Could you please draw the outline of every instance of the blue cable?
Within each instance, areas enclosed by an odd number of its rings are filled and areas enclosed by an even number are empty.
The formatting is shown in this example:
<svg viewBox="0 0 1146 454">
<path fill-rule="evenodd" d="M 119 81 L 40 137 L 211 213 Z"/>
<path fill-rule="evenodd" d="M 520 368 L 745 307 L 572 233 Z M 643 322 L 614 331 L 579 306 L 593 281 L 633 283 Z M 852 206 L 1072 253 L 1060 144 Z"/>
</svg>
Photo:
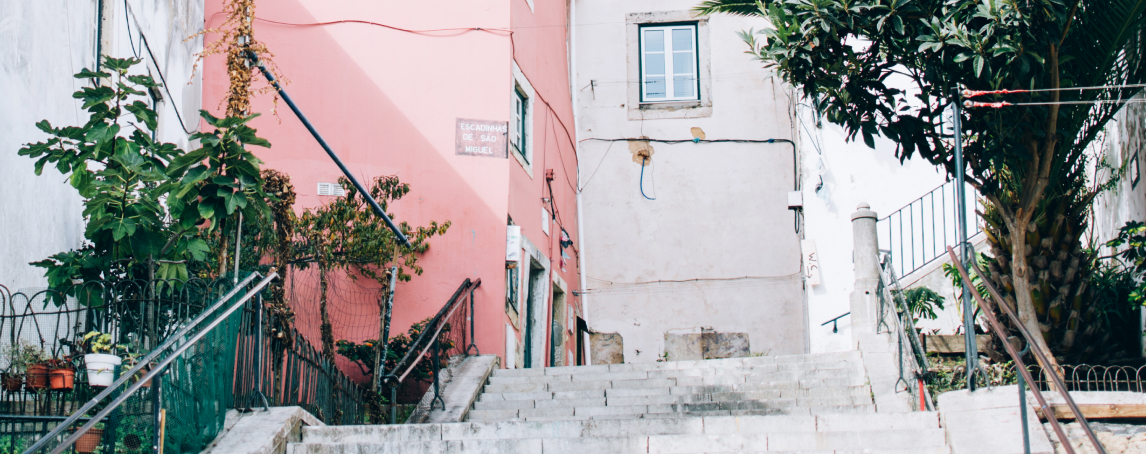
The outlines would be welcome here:
<svg viewBox="0 0 1146 454">
<path fill-rule="evenodd" d="M 645 165 L 647 158 L 643 157 L 642 160 L 642 164 L 640 180 L 640 189 L 642 196 L 649 200 L 656 200 L 655 198 L 651 198 L 646 195 L 643 189 L 643 177 Z"/>
</svg>

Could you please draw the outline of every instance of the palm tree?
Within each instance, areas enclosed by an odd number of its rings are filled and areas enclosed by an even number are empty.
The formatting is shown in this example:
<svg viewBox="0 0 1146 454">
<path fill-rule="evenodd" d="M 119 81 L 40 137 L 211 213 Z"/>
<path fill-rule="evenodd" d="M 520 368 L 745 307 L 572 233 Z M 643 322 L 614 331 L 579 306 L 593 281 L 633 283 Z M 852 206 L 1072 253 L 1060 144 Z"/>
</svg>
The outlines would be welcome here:
<svg viewBox="0 0 1146 454">
<path fill-rule="evenodd" d="M 752 53 L 805 95 L 824 117 L 873 146 L 873 135 L 882 135 L 898 142 L 897 155 L 904 160 L 917 153 L 955 176 L 952 136 L 942 134 L 942 113 L 950 106 L 953 87 L 995 92 L 974 100 L 1009 103 L 992 107 L 970 106 L 961 118 L 967 179 L 986 203 L 986 229 L 993 254 L 987 277 L 1000 286 L 1030 332 L 1044 334 L 1034 342 L 1063 361 L 1095 361 L 1121 349 L 1103 344 L 1105 316 L 1090 296 L 1089 278 L 1095 260 L 1081 240 L 1093 196 L 1103 187 L 1087 182 L 1088 148 L 1119 108 L 1146 83 L 1146 0 L 760 0 L 706 0 L 695 9 L 702 14 L 723 13 L 767 18 L 773 25 L 759 42 L 751 31 L 742 34 Z M 888 76 L 905 75 L 911 82 L 911 91 L 885 85 Z"/>
</svg>

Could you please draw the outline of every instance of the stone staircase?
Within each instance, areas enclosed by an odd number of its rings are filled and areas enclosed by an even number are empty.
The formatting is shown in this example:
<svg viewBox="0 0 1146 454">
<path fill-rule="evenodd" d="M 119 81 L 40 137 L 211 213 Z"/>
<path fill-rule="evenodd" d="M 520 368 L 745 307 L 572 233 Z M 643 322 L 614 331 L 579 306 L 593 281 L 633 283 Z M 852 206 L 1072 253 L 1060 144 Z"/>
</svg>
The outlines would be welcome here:
<svg viewBox="0 0 1146 454">
<path fill-rule="evenodd" d="M 302 442 L 288 445 L 288 454 L 398 453 L 405 454 L 454 453 L 692 453 L 777 452 L 802 453 L 937 454 L 950 452 L 936 412 L 877 413 L 859 351 L 842 353 L 534 369 L 495 370 L 464 422 L 389 426 L 303 427 Z"/>
</svg>

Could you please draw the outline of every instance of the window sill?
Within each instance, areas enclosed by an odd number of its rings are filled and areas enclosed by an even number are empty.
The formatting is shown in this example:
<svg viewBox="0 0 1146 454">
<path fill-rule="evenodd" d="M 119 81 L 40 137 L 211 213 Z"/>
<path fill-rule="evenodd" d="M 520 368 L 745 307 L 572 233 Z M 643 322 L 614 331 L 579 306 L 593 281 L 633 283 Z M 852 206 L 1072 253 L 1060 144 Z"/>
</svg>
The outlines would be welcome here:
<svg viewBox="0 0 1146 454">
<path fill-rule="evenodd" d="M 511 147 L 509 153 L 514 157 L 524 170 L 531 179 L 535 178 L 534 177 L 533 172 L 532 165 L 523 158 L 520 153 L 515 150 Z"/>
<path fill-rule="evenodd" d="M 709 117 L 712 113 L 711 102 L 700 100 L 695 101 L 642 102 L 636 108 L 628 107 L 628 120 L 634 121 L 639 120 L 695 118 Z"/>
</svg>

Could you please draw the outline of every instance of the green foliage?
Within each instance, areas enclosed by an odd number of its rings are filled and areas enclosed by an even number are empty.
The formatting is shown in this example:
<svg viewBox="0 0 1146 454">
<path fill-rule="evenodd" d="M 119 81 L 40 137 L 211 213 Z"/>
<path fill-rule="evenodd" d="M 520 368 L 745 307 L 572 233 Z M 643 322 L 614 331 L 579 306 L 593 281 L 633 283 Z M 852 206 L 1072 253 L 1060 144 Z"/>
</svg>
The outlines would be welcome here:
<svg viewBox="0 0 1146 454">
<path fill-rule="evenodd" d="M 801 91 L 820 115 L 845 129 L 850 141 L 859 137 L 874 149 L 876 135 L 895 141 L 901 161 L 918 155 L 955 177 L 954 143 L 961 142 L 967 182 L 975 187 L 987 205 L 985 229 L 1008 290 L 1004 293 L 1030 333 L 1044 332 L 1034 342 L 1059 356 L 1084 357 L 1091 330 L 1086 282 L 1092 269 L 1069 266 L 1090 261 L 1078 253 L 1092 199 L 1105 184 L 1090 185 L 1087 180 L 1088 148 L 1122 104 L 1110 101 L 1131 99 L 1146 80 L 1146 0 L 1052 0 L 1030 1 L 960 0 L 704 0 L 697 9 L 700 14 L 728 13 L 768 18 L 772 29 L 741 33 L 752 55 L 776 70 L 778 76 Z M 943 113 L 954 107 L 956 86 L 962 91 L 1038 90 L 977 96 L 974 101 L 1011 103 L 1001 108 L 970 105 L 959 117 L 961 137 L 954 137 Z M 1073 87 L 1105 87 L 1091 90 L 1064 90 Z"/>
<path fill-rule="evenodd" d="M 188 154 L 173 144 L 154 141 L 158 115 L 144 100 L 148 90 L 160 86 L 149 76 L 128 74 L 140 60 L 105 57 L 104 71 L 81 70 L 76 76 L 91 83 L 72 95 L 82 101 L 90 119 L 82 126 L 55 127 L 45 120 L 35 125 L 51 137 L 45 141 L 26 145 L 18 154 L 34 159 L 37 176 L 50 164 L 63 174 L 84 200 L 86 246 L 76 250 L 59 253 L 32 265 L 45 268 L 50 287 L 63 292 L 50 300 L 60 306 L 66 296 L 78 296 L 73 281 L 108 280 L 150 277 L 184 280 L 188 278 L 187 263 L 204 260 L 209 250 L 203 235 L 210 232 L 217 222 L 240 210 L 252 217 L 268 214 L 258 169 L 261 162 L 245 149 L 245 145 L 270 146 L 245 124 L 254 117 L 217 119 L 204 112 L 200 113 L 215 130 L 191 136 L 202 143 L 202 148 Z M 82 295 L 80 303 L 91 305 L 101 301 Z"/>
<path fill-rule="evenodd" d="M 942 311 L 944 307 L 945 298 L 929 288 L 924 286 L 909 289 L 902 292 L 902 296 L 907 305 L 906 310 L 916 322 L 921 318 L 931 320 L 937 319 L 936 309 Z"/>
<path fill-rule="evenodd" d="M 8 368 L 5 372 L 16 374 L 24 374 L 27 370 L 28 366 L 43 363 L 48 360 L 48 355 L 40 347 L 26 341 L 22 341 L 12 345 L 7 352 L 9 364 Z"/>
<path fill-rule="evenodd" d="M 1146 273 L 1146 224 L 1136 221 L 1130 221 L 1120 229 L 1119 236 L 1105 243 L 1109 248 L 1116 249 L 1125 245 L 1127 248 L 1117 254 L 1123 261 L 1129 269 L 1133 271 L 1134 275 L 1141 276 Z M 1135 287 L 1128 295 L 1128 299 L 1139 305 L 1146 303 L 1146 280 Z"/>
<path fill-rule="evenodd" d="M 451 224 L 449 220 L 441 224 L 431 221 L 427 227 L 411 227 L 406 221 L 398 222 L 398 226 L 411 242 L 413 249 L 401 245 L 394 234 L 373 212 L 365 198 L 343 177 L 339 181 L 347 195 L 338 197 L 314 211 L 307 210 L 302 213 L 294 230 L 302 233 L 295 262 L 305 269 L 309 263 L 316 263 L 324 270 L 340 269 L 358 272 L 385 285 L 389 282 L 382 271 L 393 265 L 398 266 L 398 280 L 406 282 L 412 278 L 408 271 L 418 275 L 424 271 L 417 263 L 417 254 L 427 251 L 430 237 L 444 234 Z M 410 191 L 409 184 L 400 182 L 396 176 L 382 176 L 374 179 L 370 191 L 372 196 L 383 209 L 387 210 L 390 203 L 400 199 Z M 394 213 L 386 213 L 394 220 Z"/>
<path fill-rule="evenodd" d="M 6 435 L 4 436 L 0 436 L 0 454 L 18 454 L 23 452 L 27 449 L 28 441 L 25 439 L 15 435 Z"/>
<path fill-rule="evenodd" d="M 115 344 L 111 334 L 93 330 L 85 334 L 82 338 L 79 343 L 80 348 L 86 353 L 97 354 L 113 354 L 118 349 L 125 350 L 127 346 Z"/>
<path fill-rule="evenodd" d="M 372 378 L 375 366 L 375 351 L 378 343 L 377 339 L 365 340 L 361 344 L 343 340 L 337 341 L 337 353 L 356 363 L 364 375 Z M 385 372 L 393 372 L 398 363 L 409 351 L 411 342 L 421 335 L 427 324 L 432 321 L 431 317 L 411 325 L 406 334 L 398 334 L 390 339 L 384 368 Z M 414 380 L 425 381 L 432 379 L 432 366 L 428 360 L 422 360 L 410 375 Z M 443 356 L 456 346 L 448 337 L 450 330 L 450 325 L 446 323 L 441 330 L 438 340 Z"/>
<path fill-rule="evenodd" d="M 967 377 L 965 359 L 962 355 L 947 357 L 935 354 L 931 354 L 928 361 L 931 366 L 925 377 L 925 384 L 935 404 L 938 404 L 938 397 L 944 392 L 967 389 Z M 995 386 L 1005 386 L 1017 384 L 1018 374 L 1012 361 L 1000 362 L 992 362 L 987 360 L 980 364 L 986 372 L 986 377 L 982 374 L 976 374 L 976 379 L 980 387 Z"/>
</svg>

